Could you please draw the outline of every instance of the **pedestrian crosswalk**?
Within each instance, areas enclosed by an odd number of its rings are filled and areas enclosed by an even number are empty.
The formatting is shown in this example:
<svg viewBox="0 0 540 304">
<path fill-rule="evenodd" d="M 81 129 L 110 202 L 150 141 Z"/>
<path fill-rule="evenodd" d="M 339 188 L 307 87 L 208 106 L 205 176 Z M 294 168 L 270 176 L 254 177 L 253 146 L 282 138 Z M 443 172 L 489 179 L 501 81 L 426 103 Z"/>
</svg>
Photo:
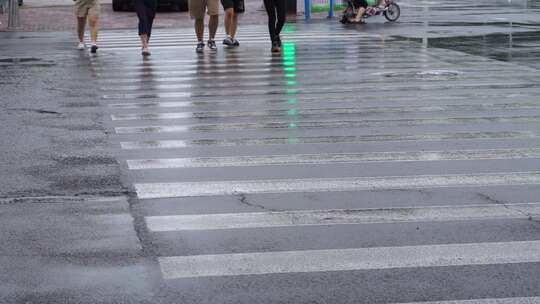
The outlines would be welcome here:
<svg viewBox="0 0 540 304">
<path fill-rule="evenodd" d="M 152 48 L 165 48 L 172 49 L 180 47 L 193 47 L 196 40 L 194 33 L 187 31 L 164 30 L 160 32 L 153 33 L 152 38 Z M 291 31 L 286 35 L 296 41 L 301 41 L 315 43 L 322 40 L 328 39 L 345 41 L 349 39 L 354 39 L 360 36 L 366 38 L 380 38 L 380 35 L 372 34 L 367 34 L 359 35 L 356 32 L 344 33 L 337 35 L 327 31 L 313 31 L 307 32 L 294 31 L 294 25 L 288 25 L 284 31 Z M 127 34 L 124 30 L 119 32 L 112 32 L 106 33 L 100 36 L 100 48 L 114 50 L 124 50 L 133 48 L 140 49 L 140 41 L 135 32 Z M 241 42 L 242 46 L 261 43 L 268 44 L 268 34 L 264 31 L 264 27 L 259 27 L 255 29 L 239 29 L 239 38 L 242 38 Z M 217 34 L 217 37 L 223 37 L 224 33 L 220 29 Z M 167 58 L 170 60 L 177 58 Z"/>
<path fill-rule="evenodd" d="M 514 218 L 522 218 L 526 219 L 532 214 L 538 214 L 540 210 L 540 203 L 533 203 L 529 204 L 479 205 L 396 208 L 388 208 L 324 210 L 295 211 L 234 213 L 226 214 L 181 215 L 165 216 L 150 216 L 145 218 L 149 230 L 154 232 L 163 231 L 204 230 L 233 229 L 297 226 L 325 225 L 361 224 L 407 222 L 472 220 L 483 219 Z"/>
<path fill-rule="evenodd" d="M 284 35 L 283 55 L 270 55 L 265 26 L 255 26 L 240 32 L 241 48 L 195 54 L 192 30 L 165 30 L 154 33 L 152 58 L 142 59 L 130 49 L 139 47 L 136 35 L 124 32 L 102 33 L 99 56 L 91 57 L 91 68 L 101 88 L 99 93 L 109 113 L 119 157 L 138 198 L 133 207 L 144 248 L 155 256 L 163 282 L 158 296 L 173 303 L 429 303 L 435 304 L 540 303 L 540 224 L 540 133 L 539 81 L 536 71 L 464 54 L 425 47 L 418 43 L 319 24 L 306 24 L 289 28 Z"/>
<path fill-rule="evenodd" d="M 280 273 L 339 271 L 406 268 L 419 267 L 441 267 L 467 265 L 474 265 L 535 262 L 540 262 L 540 241 L 530 241 L 526 242 L 514 242 L 471 244 L 457 244 L 387 247 L 362 248 L 331 250 L 312 250 L 251 253 L 166 257 L 159 258 L 164 279 L 192 278 L 208 276 L 229 276 Z"/>
</svg>

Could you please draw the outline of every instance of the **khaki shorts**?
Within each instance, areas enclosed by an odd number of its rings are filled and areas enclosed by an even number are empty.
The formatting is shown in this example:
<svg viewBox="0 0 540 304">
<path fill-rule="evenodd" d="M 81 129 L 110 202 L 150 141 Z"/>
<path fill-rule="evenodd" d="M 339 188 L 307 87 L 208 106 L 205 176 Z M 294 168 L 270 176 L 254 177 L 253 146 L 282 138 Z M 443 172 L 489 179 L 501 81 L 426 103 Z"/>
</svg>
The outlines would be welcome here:
<svg viewBox="0 0 540 304">
<path fill-rule="evenodd" d="M 75 13 L 77 17 L 83 18 L 89 16 L 99 16 L 100 7 L 99 0 L 76 0 L 75 5 Z"/>
<path fill-rule="evenodd" d="M 191 17 L 196 19 L 200 19 L 204 18 L 204 15 L 207 10 L 208 15 L 218 15 L 220 6 L 220 0 L 189 0 L 189 8 Z"/>
</svg>

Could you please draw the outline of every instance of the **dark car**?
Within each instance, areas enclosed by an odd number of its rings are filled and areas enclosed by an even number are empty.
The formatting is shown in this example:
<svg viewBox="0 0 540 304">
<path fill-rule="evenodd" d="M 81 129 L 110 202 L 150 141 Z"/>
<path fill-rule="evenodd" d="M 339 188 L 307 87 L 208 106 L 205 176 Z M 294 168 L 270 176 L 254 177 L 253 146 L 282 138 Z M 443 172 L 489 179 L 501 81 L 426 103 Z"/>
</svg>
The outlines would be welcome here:
<svg viewBox="0 0 540 304">
<path fill-rule="evenodd" d="M 158 4 L 158 7 L 169 7 L 176 11 L 188 11 L 188 0 L 157 0 Z M 133 0 L 112 0 L 112 6 L 114 11 L 121 11 L 132 10 L 134 9 Z"/>
</svg>

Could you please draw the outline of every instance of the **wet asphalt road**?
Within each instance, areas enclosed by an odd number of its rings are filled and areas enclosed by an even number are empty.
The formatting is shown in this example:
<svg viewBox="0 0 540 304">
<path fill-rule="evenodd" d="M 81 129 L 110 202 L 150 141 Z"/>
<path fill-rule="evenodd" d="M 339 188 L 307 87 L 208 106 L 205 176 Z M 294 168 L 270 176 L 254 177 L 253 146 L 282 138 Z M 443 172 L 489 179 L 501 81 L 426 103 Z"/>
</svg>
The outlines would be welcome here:
<svg viewBox="0 0 540 304">
<path fill-rule="evenodd" d="M 282 55 L 271 55 L 264 26 L 240 28 L 240 48 L 195 55 L 191 29 L 155 31 L 152 57 L 142 61 L 134 31 L 103 32 L 98 56 L 73 52 L 70 34 L 3 35 L 2 56 L 3 160 L 0 223 L 3 247 L 0 252 L 0 301 L 8 303 L 412 303 L 431 301 L 458 301 L 437 303 L 540 303 L 540 167 L 539 42 L 540 2 L 529 1 L 459 1 L 400 1 L 404 15 L 396 25 L 375 17 L 362 26 L 345 26 L 326 20 L 288 24 L 283 36 L 284 48 Z M 54 49 L 36 53 L 36 45 L 57 42 Z"/>
</svg>

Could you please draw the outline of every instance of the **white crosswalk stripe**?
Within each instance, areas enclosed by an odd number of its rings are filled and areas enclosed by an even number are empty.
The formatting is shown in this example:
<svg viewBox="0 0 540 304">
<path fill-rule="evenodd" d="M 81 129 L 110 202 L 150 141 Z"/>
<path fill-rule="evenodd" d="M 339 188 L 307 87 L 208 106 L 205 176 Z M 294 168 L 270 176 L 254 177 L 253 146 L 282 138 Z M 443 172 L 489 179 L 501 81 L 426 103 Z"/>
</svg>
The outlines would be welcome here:
<svg viewBox="0 0 540 304">
<path fill-rule="evenodd" d="M 368 162 L 392 162 L 415 161 L 463 160 L 502 159 L 533 158 L 540 158 L 540 149 L 502 149 L 498 150 L 473 150 L 451 151 L 395 152 L 366 153 L 344 154 L 315 154 L 281 155 L 242 157 L 188 158 L 162 159 L 143 159 L 127 160 L 128 168 L 132 170 L 186 168 L 259 166 L 278 165 L 315 164 L 351 163 Z"/>
<path fill-rule="evenodd" d="M 321 210 L 255 213 L 215 214 L 163 216 L 152 216 L 146 217 L 147 226 L 152 231 L 209 230 L 296 226 L 383 223 L 435 221 L 453 221 L 487 219 L 514 218 L 522 218 L 526 219 L 533 214 L 540 214 L 540 203 L 532 203 L 530 204 L 512 204 L 481 206 L 477 205 L 457 206 L 402 208 L 343 210 Z"/>
<path fill-rule="evenodd" d="M 211 276 L 226 276 L 279 273 L 336 271 L 343 271 L 369 269 L 385 269 L 419 267 L 433 267 L 511 263 L 540 262 L 540 241 L 522 242 L 491 243 L 475 244 L 456 244 L 402 247 L 367 248 L 332 250 L 322 250 L 279 252 L 229 254 L 225 255 L 208 255 L 173 257 L 165 257 L 159 258 L 162 271 L 165 279 L 187 278 Z"/>
<path fill-rule="evenodd" d="M 508 173 L 469 175 L 456 175 L 404 176 L 343 178 L 311 179 L 294 179 L 243 181 L 219 181 L 163 183 L 142 183 L 134 185 L 140 199 L 175 197 L 206 196 L 211 196 L 262 193 L 307 192 L 349 191 L 370 190 L 410 189 L 419 188 L 490 186 L 513 185 L 540 185 L 540 172 L 510 172 Z"/>
<path fill-rule="evenodd" d="M 488 232 L 467 231 L 472 237 L 445 235 L 443 228 L 464 225 L 535 225 L 540 214 L 537 195 L 540 183 L 540 151 L 538 85 L 537 72 L 462 54 L 434 49 L 421 49 L 414 43 L 361 32 L 337 29 L 330 35 L 327 29 L 315 26 L 284 33 L 284 54 L 280 57 L 270 55 L 265 25 L 240 31 L 241 48 L 196 56 L 193 49 L 194 33 L 184 30 L 157 30 L 152 39 L 153 58 L 141 61 L 131 49 L 140 47 L 137 37 L 130 32 L 105 32 L 100 39 L 104 56 L 91 58 L 93 72 L 101 87 L 100 95 L 109 113 L 124 166 L 140 201 L 137 205 L 148 234 L 143 238 L 156 253 L 163 279 L 169 284 L 197 284 L 207 278 L 229 278 L 307 275 L 404 270 L 420 273 L 437 268 L 455 270 L 481 266 L 495 273 L 501 268 L 540 264 L 540 237 L 521 237 L 510 227 L 504 236 L 493 236 Z M 428 226 L 436 236 L 422 235 L 408 243 L 346 243 L 337 249 L 329 239 L 291 241 L 295 246 L 284 246 L 284 234 L 316 233 L 324 228 L 361 233 L 371 228 L 401 236 L 407 225 Z M 511 304 L 540 303 L 537 294 L 509 293 L 491 295 L 490 291 L 446 301 L 408 303 L 445 304 Z M 193 237 L 217 241 L 202 248 L 190 244 Z M 263 244 L 250 246 L 249 240 L 265 234 Z M 505 189 L 510 195 L 494 196 L 498 189 Z M 265 299 L 250 300 L 246 303 L 265 303 Z M 461 64 L 455 64 L 454 56 L 462 59 Z M 448 203 L 443 196 L 450 193 Z"/>
<path fill-rule="evenodd" d="M 152 48 L 156 49 L 165 48 L 192 47 L 196 40 L 194 33 L 188 33 L 184 31 L 174 30 L 164 30 L 160 31 L 155 31 L 152 35 Z M 324 31 L 311 31 L 308 33 L 301 32 L 285 33 L 284 36 L 288 39 L 294 39 L 295 41 L 312 42 L 316 42 L 327 39 L 346 41 L 349 39 L 362 39 L 366 40 L 376 38 L 381 40 L 382 36 L 371 34 L 362 34 L 357 32 L 343 33 L 339 35 L 334 35 Z M 128 33 L 124 32 L 119 33 L 111 32 L 105 32 L 100 35 L 100 48 L 104 49 L 119 50 L 124 50 L 134 48 L 140 48 L 140 42 L 135 32 Z M 240 39 L 243 45 L 262 44 L 260 43 L 268 44 L 267 33 L 262 29 L 256 30 L 240 30 L 237 37 Z M 224 37 L 225 35 L 222 31 L 218 31 L 217 37 Z"/>
</svg>

